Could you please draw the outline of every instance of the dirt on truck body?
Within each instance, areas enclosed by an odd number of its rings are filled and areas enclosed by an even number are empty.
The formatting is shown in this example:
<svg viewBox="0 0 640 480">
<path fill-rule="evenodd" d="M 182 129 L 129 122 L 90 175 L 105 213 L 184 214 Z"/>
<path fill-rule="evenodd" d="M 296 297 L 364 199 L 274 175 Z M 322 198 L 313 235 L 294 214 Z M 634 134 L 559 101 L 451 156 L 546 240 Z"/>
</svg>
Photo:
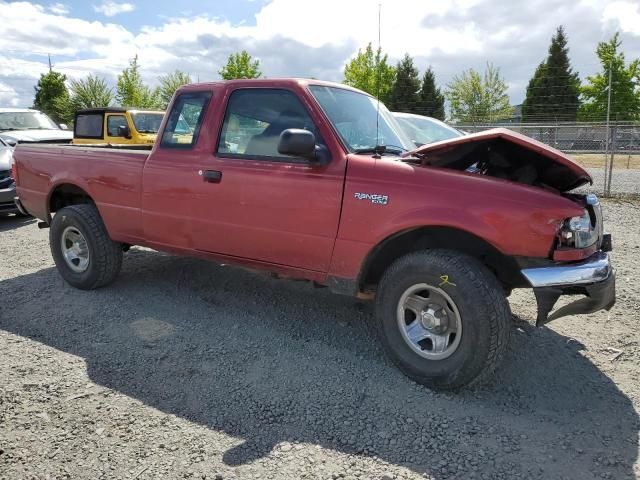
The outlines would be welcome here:
<svg viewBox="0 0 640 480">
<path fill-rule="evenodd" d="M 415 380 L 433 388 L 456 389 L 479 382 L 495 369 L 509 341 L 511 316 L 506 298 L 514 288 L 533 288 L 538 301 L 538 324 L 569 314 L 587 313 L 611 308 L 615 300 L 615 275 L 609 259 L 611 237 L 603 232 L 601 205 L 594 195 L 574 195 L 568 191 L 591 180 L 588 174 L 563 154 L 520 135 L 501 129 L 444 141 L 416 149 L 387 109 L 362 91 L 332 83 L 297 79 L 262 79 L 187 85 L 176 92 L 150 154 L 105 148 L 19 146 L 16 151 L 17 205 L 49 226 L 51 252 L 62 278 L 79 289 L 104 287 L 117 277 L 125 253 L 132 244 L 267 271 L 280 276 L 306 279 L 337 293 L 374 298 L 379 336 L 387 354 L 402 371 Z M 555 303 L 561 295 L 580 295 L 577 301 L 554 312 Z"/>
</svg>

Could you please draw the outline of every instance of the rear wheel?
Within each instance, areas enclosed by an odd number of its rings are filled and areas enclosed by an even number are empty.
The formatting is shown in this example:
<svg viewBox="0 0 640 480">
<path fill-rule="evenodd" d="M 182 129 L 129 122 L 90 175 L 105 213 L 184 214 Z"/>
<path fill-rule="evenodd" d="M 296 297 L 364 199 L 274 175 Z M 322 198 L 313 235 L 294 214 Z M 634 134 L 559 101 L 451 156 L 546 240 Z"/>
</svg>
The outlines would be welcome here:
<svg viewBox="0 0 640 480">
<path fill-rule="evenodd" d="M 77 288 L 86 290 L 98 288 L 112 282 L 120 271 L 122 260 L 122 245 L 111 240 L 108 234 L 96 206 L 89 204 L 67 206 L 56 213 L 51 224 L 50 233 L 50 246 L 53 258 L 61 275 L 68 283 Z"/>
<path fill-rule="evenodd" d="M 511 313 L 501 286 L 493 274 L 475 258 L 448 250 L 434 250 L 409 254 L 394 262 L 385 273 L 379 285 L 376 300 L 376 313 L 379 333 L 386 352 L 394 363 L 407 375 L 418 382 L 436 389 L 453 390 L 480 382 L 492 373 L 506 349 L 510 333 Z"/>
</svg>

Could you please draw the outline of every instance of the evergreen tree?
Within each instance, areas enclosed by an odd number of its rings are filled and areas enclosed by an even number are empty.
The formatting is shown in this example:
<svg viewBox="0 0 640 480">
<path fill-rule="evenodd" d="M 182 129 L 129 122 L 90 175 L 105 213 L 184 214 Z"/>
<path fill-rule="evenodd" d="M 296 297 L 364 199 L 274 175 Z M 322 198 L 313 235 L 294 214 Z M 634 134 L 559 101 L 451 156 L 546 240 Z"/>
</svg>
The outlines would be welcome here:
<svg viewBox="0 0 640 480">
<path fill-rule="evenodd" d="M 439 87 L 436 87 L 435 78 L 435 74 L 430 66 L 424 73 L 419 93 L 419 103 L 416 113 L 427 116 L 443 120 L 445 119 L 445 99 Z"/>
<path fill-rule="evenodd" d="M 224 80 L 239 79 L 249 79 L 258 78 L 263 74 L 260 70 L 260 64 L 259 60 L 253 60 L 250 54 L 247 51 L 243 50 L 241 52 L 232 54 L 228 57 L 227 64 L 218 72 Z"/>
<path fill-rule="evenodd" d="M 406 53 L 402 60 L 397 65 L 395 78 L 389 96 L 389 108 L 394 111 L 398 111 L 408 113 L 417 113 L 419 108 L 419 92 L 420 86 L 419 71 L 415 68 L 412 57 Z"/>
<path fill-rule="evenodd" d="M 394 67 L 388 64 L 388 58 L 387 53 L 383 55 L 380 48 L 374 53 L 371 43 L 369 43 L 363 52 L 359 49 L 357 55 L 345 66 L 343 83 L 364 91 L 376 97 L 379 97 L 382 102 L 387 103 L 394 80 L 395 76 L 395 71 Z"/>
<path fill-rule="evenodd" d="M 602 71 L 587 78 L 587 83 L 581 87 L 581 91 L 584 102 L 580 111 L 580 120 L 591 121 L 601 121 L 606 119 L 608 98 L 609 73 L 611 69 L 611 103 L 610 118 L 614 121 L 640 120 L 640 59 L 635 59 L 626 66 L 624 53 L 617 51 L 621 45 L 618 32 L 607 42 L 599 42 L 596 52 L 602 66 Z"/>
<path fill-rule="evenodd" d="M 35 93 L 33 108 L 42 111 L 53 119 L 57 124 L 65 121 L 67 117 L 65 109 L 69 96 L 67 88 L 65 84 L 66 78 L 64 74 L 50 70 L 47 74 L 41 74 L 38 84 L 34 87 Z"/>
<path fill-rule="evenodd" d="M 567 39 L 563 28 L 561 25 L 552 38 L 547 57 L 537 68 L 528 85 L 522 111 L 524 121 L 575 121 L 580 103 L 579 96 L 579 90 L 580 82 L 578 74 L 572 70 L 568 56 Z"/>
</svg>

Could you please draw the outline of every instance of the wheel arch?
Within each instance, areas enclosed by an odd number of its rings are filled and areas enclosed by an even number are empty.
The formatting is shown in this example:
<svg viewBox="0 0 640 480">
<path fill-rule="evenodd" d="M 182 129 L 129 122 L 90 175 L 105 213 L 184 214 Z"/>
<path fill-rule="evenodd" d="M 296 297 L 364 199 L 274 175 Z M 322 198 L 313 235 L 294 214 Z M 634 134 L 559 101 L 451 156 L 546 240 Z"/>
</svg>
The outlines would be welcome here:
<svg viewBox="0 0 640 480">
<path fill-rule="evenodd" d="M 74 183 L 70 182 L 60 182 L 51 189 L 47 199 L 47 219 L 49 224 L 51 221 L 51 214 L 69 205 L 86 204 L 95 204 L 94 200 L 85 188 L 81 187 Z"/>
<path fill-rule="evenodd" d="M 438 226 L 424 226 L 407 229 L 397 232 L 387 237 L 376 245 L 366 256 L 358 277 L 358 290 L 364 292 L 374 290 L 382 277 L 385 270 L 397 259 L 407 254 L 421 250 L 440 249 L 446 249 L 469 255 L 479 260 L 492 271 L 507 290 L 526 284 L 526 280 L 522 276 L 517 261 L 512 257 L 504 254 L 491 244 L 482 238 L 470 232 L 454 227 L 436 225 Z"/>
</svg>

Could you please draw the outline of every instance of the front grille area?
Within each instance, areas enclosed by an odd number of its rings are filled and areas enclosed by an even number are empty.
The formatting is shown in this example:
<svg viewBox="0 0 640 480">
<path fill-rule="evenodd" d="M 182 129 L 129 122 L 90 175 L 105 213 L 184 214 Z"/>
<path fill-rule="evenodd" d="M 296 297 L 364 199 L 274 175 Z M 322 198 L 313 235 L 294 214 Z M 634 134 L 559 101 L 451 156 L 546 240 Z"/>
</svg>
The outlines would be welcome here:
<svg viewBox="0 0 640 480">
<path fill-rule="evenodd" d="M 14 202 L 13 201 L 11 202 L 0 202 L 0 212 L 8 211 L 11 212 L 15 211 L 17 207 L 16 206 Z"/>
<path fill-rule="evenodd" d="M 14 185 L 14 181 L 11 177 L 0 180 L 0 190 L 4 190 L 5 189 L 10 188 Z"/>
<path fill-rule="evenodd" d="M 11 177 L 11 170 L 0 170 L 0 181 L 1 181 L 9 177 Z"/>
</svg>

